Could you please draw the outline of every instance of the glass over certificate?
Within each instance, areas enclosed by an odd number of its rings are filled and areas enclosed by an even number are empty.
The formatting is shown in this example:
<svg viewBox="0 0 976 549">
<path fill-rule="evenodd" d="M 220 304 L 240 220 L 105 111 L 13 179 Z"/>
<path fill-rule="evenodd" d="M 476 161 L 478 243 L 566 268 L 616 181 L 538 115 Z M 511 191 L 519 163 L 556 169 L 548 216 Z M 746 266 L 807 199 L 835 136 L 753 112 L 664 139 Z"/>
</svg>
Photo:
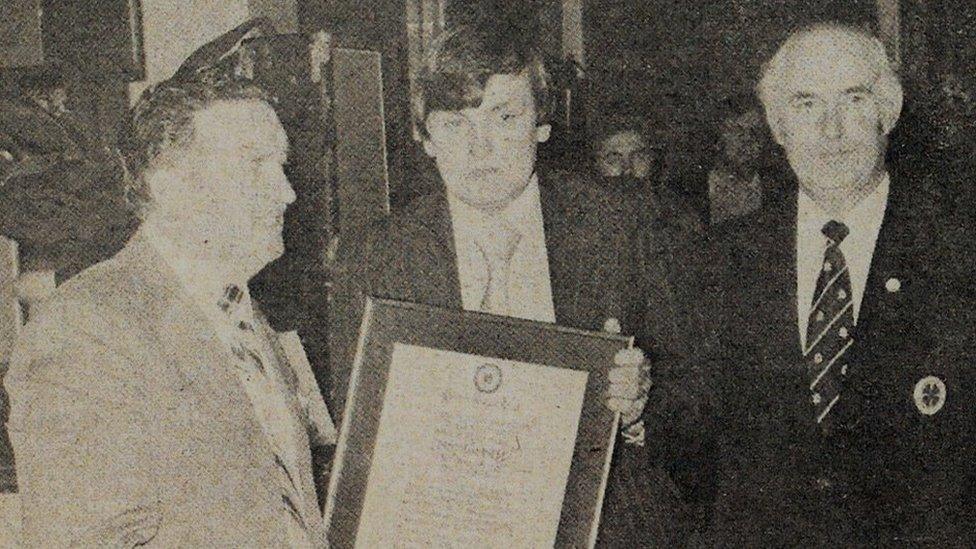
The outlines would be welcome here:
<svg viewBox="0 0 976 549">
<path fill-rule="evenodd" d="M 356 547 L 445 547 L 449 546 L 550 547 L 554 545 L 586 387 L 587 372 L 555 368 L 395 343 L 373 462 L 370 470 Z"/>
<path fill-rule="evenodd" d="M 629 345 L 628 338 L 582 332 L 540 323 L 377 300 L 368 304 L 325 509 L 333 547 L 517 547 L 590 546 L 594 540 L 617 420 L 601 403 L 607 365 L 616 351 Z"/>
</svg>

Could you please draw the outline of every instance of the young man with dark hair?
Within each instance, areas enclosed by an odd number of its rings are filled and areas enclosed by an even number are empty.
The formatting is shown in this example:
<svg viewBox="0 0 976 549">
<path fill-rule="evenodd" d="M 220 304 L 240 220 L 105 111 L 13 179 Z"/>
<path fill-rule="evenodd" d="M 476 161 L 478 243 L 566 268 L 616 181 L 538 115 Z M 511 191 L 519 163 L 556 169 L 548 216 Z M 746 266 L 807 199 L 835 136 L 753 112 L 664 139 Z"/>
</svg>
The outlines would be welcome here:
<svg viewBox="0 0 976 549">
<path fill-rule="evenodd" d="M 330 337 L 332 362 L 330 410 L 342 413 L 365 297 L 374 296 L 522 318 L 591 330 L 618 330 L 635 335 L 653 357 L 663 359 L 677 335 L 670 309 L 653 309 L 654 318 L 645 318 L 646 295 L 663 295 L 659 277 L 647 275 L 635 205 L 622 200 L 619 194 L 568 176 L 537 172 L 536 147 L 550 136 L 548 82 L 540 56 L 533 44 L 499 30 L 461 26 L 441 37 L 421 76 L 421 102 L 416 106 L 425 152 L 435 162 L 440 181 L 435 191 L 419 198 L 406 209 L 359 233 L 350 231 L 342 236 Z M 610 369 L 611 386 L 606 405 L 622 413 L 625 438 L 633 443 L 642 440 L 641 414 L 647 399 L 649 365 L 640 349 L 619 354 Z M 626 543 L 634 528 L 654 526 L 630 515 L 626 499 L 638 496 L 634 486 L 652 473 L 637 465 L 625 473 L 618 468 L 612 472 L 603 539 Z M 666 488 L 640 495 L 664 503 Z M 639 460 L 626 455 L 636 444 L 622 450 L 620 460 Z"/>
</svg>

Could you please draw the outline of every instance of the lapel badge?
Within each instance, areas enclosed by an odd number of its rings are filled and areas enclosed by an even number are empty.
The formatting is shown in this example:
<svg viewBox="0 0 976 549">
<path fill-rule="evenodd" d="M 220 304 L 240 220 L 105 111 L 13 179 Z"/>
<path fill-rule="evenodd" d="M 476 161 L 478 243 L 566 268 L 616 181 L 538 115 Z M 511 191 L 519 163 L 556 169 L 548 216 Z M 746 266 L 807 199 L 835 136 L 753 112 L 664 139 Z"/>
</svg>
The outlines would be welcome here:
<svg viewBox="0 0 976 549">
<path fill-rule="evenodd" d="M 913 393 L 913 399 L 916 406 L 921 414 L 930 416 L 935 414 L 942 409 L 946 401 L 947 393 L 945 383 L 939 378 L 935 376 L 926 376 L 918 381 L 915 385 Z"/>
<path fill-rule="evenodd" d="M 900 291 L 902 285 L 901 281 L 897 278 L 892 277 L 886 281 L 885 286 L 888 292 L 893 293 Z"/>
</svg>

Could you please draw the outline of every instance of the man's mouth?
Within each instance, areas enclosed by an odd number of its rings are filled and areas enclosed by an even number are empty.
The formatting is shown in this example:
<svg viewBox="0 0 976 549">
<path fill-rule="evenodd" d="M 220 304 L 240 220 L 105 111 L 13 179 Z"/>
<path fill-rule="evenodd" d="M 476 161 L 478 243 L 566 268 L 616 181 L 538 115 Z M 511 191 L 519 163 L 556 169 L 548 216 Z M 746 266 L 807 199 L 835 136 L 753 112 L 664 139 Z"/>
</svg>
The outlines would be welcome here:
<svg viewBox="0 0 976 549">
<path fill-rule="evenodd" d="M 488 178 L 493 176 L 497 174 L 498 170 L 494 168 L 480 168 L 476 169 L 473 169 L 468 172 L 469 177 L 474 178 Z"/>
<path fill-rule="evenodd" d="M 283 227 L 284 221 L 284 213 L 282 213 L 272 216 L 265 219 L 265 225 L 270 228 L 279 229 Z"/>
<path fill-rule="evenodd" d="M 834 150 L 830 151 L 825 151 L 820 154 L 820 157 L 827 160 L 837 159 L 841 159 L 849 156 L 852 151 L 848 150 Z"/>
</svg>

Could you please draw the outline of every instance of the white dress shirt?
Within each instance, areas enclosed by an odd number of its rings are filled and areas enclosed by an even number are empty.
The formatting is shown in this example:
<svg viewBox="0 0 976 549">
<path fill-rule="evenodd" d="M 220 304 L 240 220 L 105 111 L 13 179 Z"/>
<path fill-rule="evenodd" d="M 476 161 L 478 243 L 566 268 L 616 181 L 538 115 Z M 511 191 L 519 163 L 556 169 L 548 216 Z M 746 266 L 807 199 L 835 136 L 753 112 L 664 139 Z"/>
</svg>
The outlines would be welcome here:
<svg viewBox="0 0 976 549">
<path fill-rule="evenodd" d="M 524 192 L 504 210 L 493 216 L 484 213 L 448 193 L 448 199 L 452 222 L 463 309 L 471 311 L 479 311 L 489 280 L 489 269 L 486 259 L 479 246 L 485 244 L 482 239 L 495 237 L 495 232 L 487 228 L 494 224 L 503 223 L 519 232 L 521 236 L 510 261 L 506 297 L 503 309 L 507 316 L 552 323 L 555 319 L 538 180 L 534 175 Z"/>
<path fill-rule="evenodd" d="M 822 267 L 824 254 L 828 240 L 821 230 L 828 221 L 833 220 L 844 223 L 849 228 L 849 233 L 840 246 L 849 270 L 852 294 L 852 310 L 856 324 L 865 289 L 876 242 L 885 213 L 890 184 L 890 177 L 886 173 L 877 188 L 859 202 L 840 219 L 825 211 L 801 190 L 798 194 L 797 215 L 797 297 L 798 327 L 802 346 L 806 346 L 806 332 L 817 280 Z"/>
</svg>

